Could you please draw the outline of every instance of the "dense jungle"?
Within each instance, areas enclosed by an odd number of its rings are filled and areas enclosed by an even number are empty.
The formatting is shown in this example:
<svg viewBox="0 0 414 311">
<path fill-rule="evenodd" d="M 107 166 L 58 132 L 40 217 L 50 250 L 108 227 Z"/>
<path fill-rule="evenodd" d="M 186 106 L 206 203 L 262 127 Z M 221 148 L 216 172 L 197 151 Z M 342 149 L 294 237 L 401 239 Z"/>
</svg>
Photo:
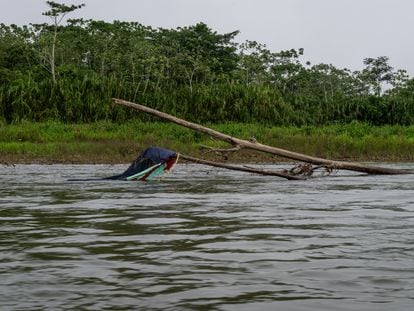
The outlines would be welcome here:
<svg viewBox="0 0 414 311">
<path fill-rule="evenodd" d="M 411 125 L 414 121 L 414 79 L 403 69 L 396 70 L 390 66 L 388 56 L 361 59 L 364 68 L 358 71 L 335 67 L 331 64 L 313 64 L 305 61 L 305 51 L 301 48 L 273 52 L 260 43 L 253 41 L 239 43 L 237 39 L 238 31 L 221 34 L 213 30 L 203 23 L 174 29 L 153 28 L 136 22 L 86 20 L 69 18 L 71 13 L 83 6 L 70 6 L 48 1 L 50 10 L 42 14 L 51 18 L 49 23 L 20 26 L 0 24 L 0 118 L 3 123 L 55 120 L 80 123 L 102 120 L 120 122 L 133 118 L 145 119 L 149 118 L 111 106 L 111 98 L 116 97 L 148 105 L 196 122 L 258 122 L 273 125 L 317 125 L 360 121 L 375 125 Z"/>
<path fill-rule="evenodd" d="M 74 11 L 81 10 L 84 5 L 66 5 L 46 0 L 49 10 L 43 13 L 48 23 L 19 26 L 0 24 L 0 157 L 2 162 L 73 161 L 73 154 L 78 154 L 76 162 L 109 162 L 128 161 L 139 148 L 145 148 L 149 144 L 157 144 L 191 153 L 200 138 L 198 134 L 189 134 L 152 117 L 113 105 L 110 99 L 115 97 L 147 105 L 191 121 L 206 124 L 245 139 L 254 135 L 258 140 L 291 149 L 327 157 L 373 160 L 412 160 L 414 145 L 414 79 L 403 69 L 393 69 L 387 56 L 369 57 L 361 60 L 361 70 L 355 71 L 325 63 L 313 64 L 307 61 L 303 48 L 272 52 L 262 43 L 254 41 L 238 42 L 238 30 L 228 33 L 219 33 L 203 23 L 172 29 L 154 28 L 135 22 L 70 19 Z"/>
</svg>

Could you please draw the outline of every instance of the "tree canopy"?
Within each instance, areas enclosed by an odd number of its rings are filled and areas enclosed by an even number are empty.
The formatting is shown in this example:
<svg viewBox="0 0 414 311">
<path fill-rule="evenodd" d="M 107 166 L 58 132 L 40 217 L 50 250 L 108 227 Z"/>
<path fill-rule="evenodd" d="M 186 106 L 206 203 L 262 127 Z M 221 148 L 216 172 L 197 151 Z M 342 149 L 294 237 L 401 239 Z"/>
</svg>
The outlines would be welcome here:
<svg viewBox="0 0 414 311">
<path fill-rule="evenodd" d="M 382 56 L 362 59 L 363 69 L 359 71 L 338 68 L 331 64 L 312 64 L 304 61 L 304 49 L 294 49 L 272 52 L 264 45 L 254 41 L 236 42 L 238 31 L 220 34 L 203 23 L 174 29 L 152 28 L 136 22 L 116 21 L 112 22 L 78 19 L 62 20 L 84 5 L 66 5 L 48 1 L 49 10 L 43 14 L 50 17 L 50 23 L 21 26 L 0 24 L 0 119 L 8 123 L 23 120 L 35 120 L 58 119 L 68 122 L 88 122 L 106 119 L 121 121 L 131 118 L 146 118 L 112 106 L 111 97 L 119 97 L 131 101 L 144 103 L 197 122 L 264 122 L 277 125 L 300 125 L 339 122 L 365 121 L 374 124 L 414 124 L 414 81 L 405 70 L 395 70 L 390 66 L 388 57 Z"/>
</svg>

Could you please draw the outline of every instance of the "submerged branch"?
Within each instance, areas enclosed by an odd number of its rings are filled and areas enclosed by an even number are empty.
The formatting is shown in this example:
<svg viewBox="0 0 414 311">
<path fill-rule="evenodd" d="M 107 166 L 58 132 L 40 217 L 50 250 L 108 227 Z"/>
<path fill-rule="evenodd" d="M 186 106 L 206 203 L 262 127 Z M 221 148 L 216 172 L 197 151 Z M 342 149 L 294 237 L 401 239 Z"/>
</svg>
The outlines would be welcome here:
<svg viewBox="0 0 414 311">
<path fill-rule="evenodd" d="M 211 166 L 216 167 L 223 168 L 231 170 L 247 172 L 256 174 L 281 177 L 290 180 L 305 180 L 306 178 L 299 176 L 295 176 L 285 172 L 286 171 L 272 171 L 260 169 L 256 169 L 251 167 L 243 167 L 221 163 L 200 159 L 180 154 L 180 158 L 190 162 Z"/>
</svg>

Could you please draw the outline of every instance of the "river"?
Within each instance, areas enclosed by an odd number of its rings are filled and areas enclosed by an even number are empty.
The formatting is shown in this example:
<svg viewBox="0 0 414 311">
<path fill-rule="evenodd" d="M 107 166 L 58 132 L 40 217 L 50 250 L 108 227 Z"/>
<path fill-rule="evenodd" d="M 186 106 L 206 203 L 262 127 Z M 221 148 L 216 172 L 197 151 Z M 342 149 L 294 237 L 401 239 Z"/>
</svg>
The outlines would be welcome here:
<svg viewBox="0 0 414 311">
<path fill-rule="evenodd" d="M 102 177 L 123 172 L 125 165 L 32 165 L 0 166 L 0 310 L 300 310 L 411 310 L 414 303 L 414 175 L 388 176 L 363 176 L 350 172 L 341 172 L 331 176 L 303 181 L 288 181 L 275 177 L 265 177 L 195 165 L 178 164 L 173 174 L 160 181 L 145 182 L 95 181 L 79 182 L 67 181 L 72 178 Z M 404 168 L 414 168 L 412 164 L 397 164 Z M 269 164 L 268 168 L 286 167 Z"/>
</svg>

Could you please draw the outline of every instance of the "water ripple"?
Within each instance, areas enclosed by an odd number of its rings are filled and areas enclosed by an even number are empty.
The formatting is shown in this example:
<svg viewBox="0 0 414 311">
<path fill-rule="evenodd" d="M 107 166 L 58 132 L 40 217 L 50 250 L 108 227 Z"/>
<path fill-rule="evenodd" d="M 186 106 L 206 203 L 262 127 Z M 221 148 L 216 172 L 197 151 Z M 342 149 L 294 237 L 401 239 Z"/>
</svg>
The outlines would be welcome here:
<svg viewBox="0 0 414 311">
<path fill-rule="evenodd" d="M 19 165 L 15 167 L 1 167 L 0 186 L 0 305 L 7 310 L 138 310 L 390 310 L 410 310 L 414 299 L 414 187 L 414 176 L 365 176 L 347 173 L 325 178 L 289 182 L 275 178 L 211 169 L 196 165 L 179 165 L 175 173 L 161 182 L 139 183 L 99 181 L 74 182 L 67 179 L 109 176 L 123 170 L 124 166 L 98 165 Z"/>
</svg>

